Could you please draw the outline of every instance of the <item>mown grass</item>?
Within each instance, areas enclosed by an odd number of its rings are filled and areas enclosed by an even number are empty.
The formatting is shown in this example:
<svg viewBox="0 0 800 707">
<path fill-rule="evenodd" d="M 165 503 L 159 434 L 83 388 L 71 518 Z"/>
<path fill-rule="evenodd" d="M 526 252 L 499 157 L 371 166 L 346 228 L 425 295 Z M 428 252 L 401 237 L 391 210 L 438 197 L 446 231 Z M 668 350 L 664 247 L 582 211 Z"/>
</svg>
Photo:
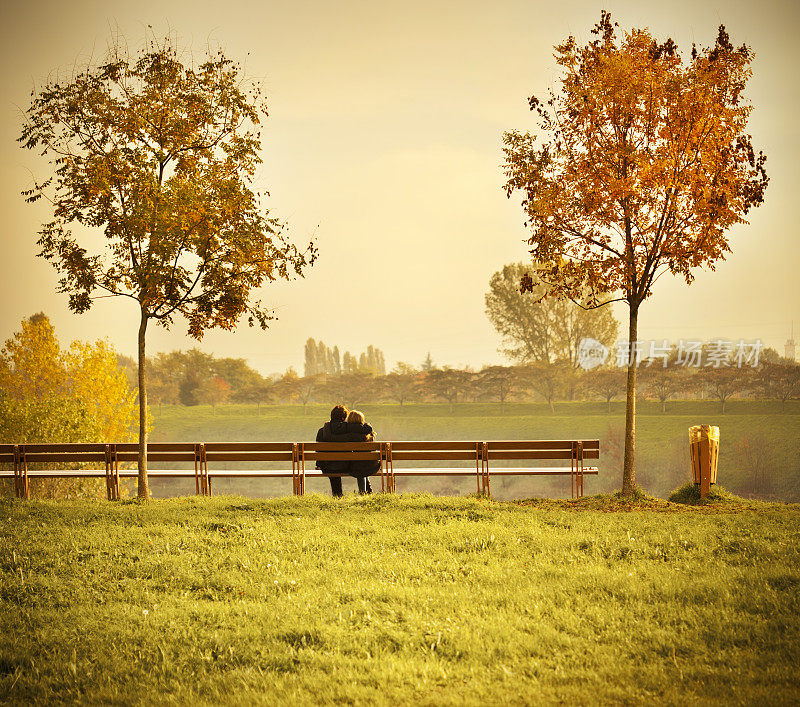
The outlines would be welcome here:
<svg viewBox="0 0 800 707">
<path fill-rule="evenodd" d="M 319 496 L 258 501 L 238 497 L 186 498 L 148 503 L 0 501 L 0 701 L 11 703 L 351 704 L 626 703 L 796 704 L 800 698 L 800 680 L 794 664 L 800 648 L 800 509 L 796 507 L 746 502 L 691 507 L 643 497 L 631 503 L 612 496 L 570 501 L 492 502 L 485 499 L 352 495 L 338 501 Z"/>
</svg>

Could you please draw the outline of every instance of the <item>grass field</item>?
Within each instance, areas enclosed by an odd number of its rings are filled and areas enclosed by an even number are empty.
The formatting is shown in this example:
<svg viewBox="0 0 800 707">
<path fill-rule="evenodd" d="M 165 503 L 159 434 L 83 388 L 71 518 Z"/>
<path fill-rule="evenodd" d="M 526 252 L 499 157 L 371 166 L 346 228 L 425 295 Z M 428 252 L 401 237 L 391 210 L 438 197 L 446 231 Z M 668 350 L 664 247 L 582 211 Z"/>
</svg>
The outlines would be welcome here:
<svg viewBox="0 0 800 707">
<path fill-rule="evenodd" d="M 720 482 L 737 494 L 759 493 L 762 498 L 800 502 L 800 401 L 789 401 L 783 413 L 779 404 L 765 401 L 731 400 L 725 415 L 720 414 L 720 404 L 712 401 L 675 401 L 668 403 L 667 414 L 662 414 L 658 403 L 647 402 L 638 404 L 637 435 L 637 481 L 650 493 L 663 497 L 686 480 L 689 472 L 688 427 L 697 424 L 713 424 L 721 427 Z M 615 437 L 619 441 L 624 425 L 624 403 L 614 402 L 609 414 L 604 403 L 557 403 L 554 415 L 544 403 L 508 403 L 505 414 L 500 416 L 498 404 L 461 404 L 450 414 L 446 405 L 363 405 L 363 409 L 381 439 L 524 439 L 601 438 L 600 477 L 587 479 L 587 494 L 615 490 L 620 487 L 620 459 L 611 453 Z M 235 440 L 294 441 L 313 440 L 317 428 L 328 418 L 329 406 L 309 405 L 304 416 L 301 406 L 263 406 L 260 416 L 253 405 L 218 406 L 214 415 L 210 407 L 165 406 L 161 412 L 153 409 L 153 440 L 174 441 L 206 441 Z M 530 477 L 524 480 L 504 480 L 493 485 L 493 492 L 500 498 L 540 496 L 558 497 L 570 494 L 568 479 L 544 480 Z M 290 494 L 290 483 L 236 481 L 234 485 L 218 482 L 220 491 L 258 496 Z M 423 481 L 414 486 L 401 479 L 401 490 L 462 494 L 474 491 L 471 481 Z M 156 485 L 156 493 L 189 493 L 189 484 Z M 736 446 L 747 438 L 752 447 L 751 459 L 739 453 Z M 767 484 L 756 489 L 752 480 L 762 466 Z M 324 482 L 316 483 L 312 489 L 326 491 Z"/>
<path fill-rule="evenodd" d="M 333 702 L 351 704 L 644 704 L 798 704 L 800 687 L 796 661 L 800 648 L 800 507 L 758 504 L 689 508 L 663 502 L 643 502 L 623 507 L 607 498 L 510 504 L 471 498 L 352 496 L 336 501 L 318 496 L 258 501 L 231 497 L 175 499 L 148 503 L 0 501 L 0 703 L 220 704 L 297 704 Z"/>
</svg>

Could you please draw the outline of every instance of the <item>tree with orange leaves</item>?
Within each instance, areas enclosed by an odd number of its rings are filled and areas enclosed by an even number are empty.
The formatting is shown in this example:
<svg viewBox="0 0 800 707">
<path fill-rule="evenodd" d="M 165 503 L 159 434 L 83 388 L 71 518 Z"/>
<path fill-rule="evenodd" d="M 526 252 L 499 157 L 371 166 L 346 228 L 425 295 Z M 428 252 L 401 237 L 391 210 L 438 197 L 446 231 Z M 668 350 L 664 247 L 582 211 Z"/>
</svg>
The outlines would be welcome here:
<svg viewBox="0 0 800 707">
<path fill-rule="evenodd" d="M 168 328 L 176 314 L 186 317 L 189 335 L 199 340 L 207 328 L 234 329 L 242 317 L 265 329 L 274 315 L 249 297 L 262 284 L 299 275 L 315 258 L 313 243 L 303 252 L 285 238 L 283 224 L 269 214 L 252 186 L 260 162 L 260 121 L 268 114 L 259 86 L 246 80 L 239 65 L 219 50 L 198 63 L 186 60 L 169 39 L 162 44 L 152 41 L 134 56 L 114 46 L 103 62 L 35 90 L 19 139 L 23 147 L 36 150 L 48 158 L 54 175 L 22 193 L 32 202 L 44 197 L 51 205 L 53 218 L 40 230 L 40 255 L 50 261 L 60 274 L 60 291 L 69 295 L 69 307 L 78 314 L 87 311 L 96 297 L 128 297 L 138 309 L 139 456 L 138 496 L 148 498 L 147 455 L 146 330 L 151 321 Z M 105 247 L 90 253 L 70 231 L 74 225 L 101 230 Z"/>
<path fill-rule="evenodd" d="M 603 12 L 590 41 L 580 45 L 573 36 L 555 48 L 555 58 L 564 71 L 557 91 L 551 89 L 548 100 L 528 99 L 538 118 L 538 133 L 512 131 L 504 134 L 506 188 L 508 196 L 521 191 L 536 277 L 521 280 L 523 292 L 537 279 L 548 283 L 548 296 L 572 299 L 588 309 L 620 299 L 629 305 L 626 425 L 622 492 L 629 496 L 635 489 L 635 450 L 636 341 L 639 310 L 658 277 L 667 272 L 692 282 L 694 268 L 711 267 L 731 250 L 726 231 L 743 222 L 749 210 L 762 203 L 768 181 L 763 152 L 756 153 L 746 129 L 752 107 L 744 98 L 754 53 L 745 44 L 735 49 L 722 25 L 713 48 L 693 48 L 688 58 L 682 57 L 671 38 L 660 44 L 645 28 L 619 33 L 608 12 Z"/>
</svg>

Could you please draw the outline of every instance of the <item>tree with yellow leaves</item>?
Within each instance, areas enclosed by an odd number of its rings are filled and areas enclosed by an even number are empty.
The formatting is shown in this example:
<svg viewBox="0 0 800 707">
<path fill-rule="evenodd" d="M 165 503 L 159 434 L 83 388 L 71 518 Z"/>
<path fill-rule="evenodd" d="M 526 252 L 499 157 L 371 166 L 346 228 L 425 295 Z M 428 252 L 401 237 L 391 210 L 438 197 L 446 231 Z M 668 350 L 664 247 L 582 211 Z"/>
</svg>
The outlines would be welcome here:
<svg viewBox="0 0 800 707">
<path fill-rule="evenodd" d="M 130 442 L 136 438 L 137 390 L 130 387 L 124 370 L 118 366 L 116 353 L 106 341 L 91 343 L 75 341 L 65 352 L 61 348 L 52 325 L 46 315 L 38 314 L 22 322 L 22 328 L 9 339 L 0 353 L 0 440 L 4 443 L 93 442 L 100 440 L 112 442 Z M 54 483 L 38 484 L 46 493 L 55 494 L 87 492 L 88 487 L 80 482 L 60 480 Z"/>
</svg>

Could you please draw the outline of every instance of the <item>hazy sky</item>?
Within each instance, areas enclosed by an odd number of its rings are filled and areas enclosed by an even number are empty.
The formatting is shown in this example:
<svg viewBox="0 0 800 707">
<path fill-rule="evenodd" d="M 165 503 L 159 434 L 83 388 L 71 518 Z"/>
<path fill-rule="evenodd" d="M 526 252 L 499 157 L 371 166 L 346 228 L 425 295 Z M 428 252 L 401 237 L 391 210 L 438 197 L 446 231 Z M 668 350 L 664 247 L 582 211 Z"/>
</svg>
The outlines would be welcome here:
<svg viewBox="0 0 800 707">
<path fill-rule="evenodd" d="M 45 207 L 26 205 L 18 193 L 46 171 L 46 163 L 17 146 L 21 111 L 28 106 L 31 89 L 55 70 L 104 52 L 112 31 L 119 30 L 133 47 L 140 45 L 149 24 L 159 36 L 171 31 L 199 53 L 209 43 L 244 61 L 250 74 L 263 80 L 270 108 L 258 187 L 270 190 L 272 214 L 289 221 L 295 240 L 317 236 L 321 257 L 306 279 L 266 288 L 261 295 L 281 317 L 265 332 L 244 326 L 234 333 L 209 332 L 200 347 L 219 355 L 244 357 L 264 373 L 302 366 L 302 347 L 309 335 L 355 353 L 372 343 L 384 350 L 390 365 L 400 359 L 418 364 L 429 350 L 437 363 L 481 365 L 499 360 L 497 336 L 484 314 L 484 297 L 491 274 L 505 263 L 526 258 L 520 200 L 507 200 L 503 192 L 501 137 L 503 130 L 534 128 L 526 97 L 544 92 L 557 76 L 551 48 L 571 33 L 586 39 L 602 8 L 608 8 L 623 27 L 646 26 L 661 37 L 672 36 L 681 48 L 713 42 L 718 24 L 725 23 L 734 43 L 748 42 L 757 52 L 749 95 L 756 107 L 750 123 L 755 145 L 767 153 L 770 182 L 765 205 L 751 213 L 751 225 L 732 231 L 733 254 L 713 272 L 700 272 L 692 287 L 663 278 L 639 315 L 640 338 L 759 338 L 782 351 L 792 318 L 800 340 L 799 244 L 797 218 L 800 166 L 797 37 L 798 2 L 682 2 L 383 2 L 96 1 L 48 2 L 29 0 L 3 3 L 0 13 L 0 214 L 0 341 L 9 337 L 23 318 L 41 309 L 50 315 L 62 340 L 108 337 L 121 353 L 134 354 L 139 312 L 128 299 L 100 300 L 89 314 L 70 314 L 64 296 L 55 293 L 56 274 L 37 254 L 37 229 L 46 216 Z M 194 346 L 180 320 L 170 332 L 151 329 L 149 352 Z"/>
</svg>

